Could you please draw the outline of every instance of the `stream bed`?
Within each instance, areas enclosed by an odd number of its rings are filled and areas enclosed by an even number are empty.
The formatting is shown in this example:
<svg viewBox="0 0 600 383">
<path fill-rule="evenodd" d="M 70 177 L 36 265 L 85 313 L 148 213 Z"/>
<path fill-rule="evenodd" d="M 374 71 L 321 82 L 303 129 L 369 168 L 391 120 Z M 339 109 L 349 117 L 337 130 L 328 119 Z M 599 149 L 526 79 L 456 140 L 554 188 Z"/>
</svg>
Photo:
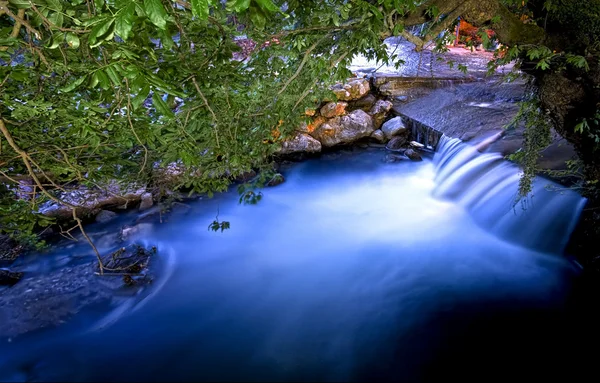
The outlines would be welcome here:
<svg viewBox="0 0 600 383">
<path fill-rule="evenodd" d="M 156 246 L 164 269 L 146 295 L 127 301 L 127 306 L 99 305 L 76 315 L 73 320 L 55 328 L 31 333 L 0 344 L 0 381 L 407 381 L 456 378 L 469 379 L 575 376 L 586 373 L 593 356 L 586 353 L 586 344 L 594 344 L 592 308 L 587 300 L 589 290 L 580 269 L 565 256 L 519 246 L 486 230 L 459 204 L 434 198 L 436 168 L 433 161 L 385 163 L 382 150 L 368 149 L 351 152 L 338 152 L 288 167 L 284 184 L 263 190 L 264 198 L 257 206 L 239 205 L 236 191 L 191 203 L 188 213 L 165 223 L 149 225 L 132 240 Z M 70 258 L 84 250 L 59 248 L 46 259 Z M 218 220 L 231 222 L 231 228 L 221 233 L 207 230 L 218 213 Z M 538 238 L 529 238 L 528 243 L 543 243 L 550 233 L 537 232 Z M 548 209 L 566 209 L 554 202 Z M 557 210 L 556 220 L 567 216 Z M 110 224 L 116 227 L 129 217 Z M 536 226 L 535 219 L 525 223 Z"/>
</svg>

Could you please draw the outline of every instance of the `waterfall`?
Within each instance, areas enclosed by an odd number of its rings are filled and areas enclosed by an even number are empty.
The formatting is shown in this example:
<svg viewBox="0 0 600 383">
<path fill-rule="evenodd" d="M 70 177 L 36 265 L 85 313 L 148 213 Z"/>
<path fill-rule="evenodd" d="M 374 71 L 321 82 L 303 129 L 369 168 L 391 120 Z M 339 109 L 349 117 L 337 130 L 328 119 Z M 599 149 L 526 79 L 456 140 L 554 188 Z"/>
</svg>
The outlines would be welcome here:
<svg viewBox="0 0 600 383">
<path fill-rule="evenodd" d="M 436 170 L 434 196 L 454 201 L 458 203 L 470 212 L 476 222 L 506 240 L 536 250 L 553 253 L 562 253 L 577 222 L 586 200 L 577 193 L 542 177 L 536 177 L 533 182 L 533 191 L 525 197 L 518 199 L 519 180 L 522 173 L 520 168 L 504 159 L 500 153 L 479 153 L 475 147 L 465 144 L 458 139 L 441 136 L 434 159 Z"/>
</svg>

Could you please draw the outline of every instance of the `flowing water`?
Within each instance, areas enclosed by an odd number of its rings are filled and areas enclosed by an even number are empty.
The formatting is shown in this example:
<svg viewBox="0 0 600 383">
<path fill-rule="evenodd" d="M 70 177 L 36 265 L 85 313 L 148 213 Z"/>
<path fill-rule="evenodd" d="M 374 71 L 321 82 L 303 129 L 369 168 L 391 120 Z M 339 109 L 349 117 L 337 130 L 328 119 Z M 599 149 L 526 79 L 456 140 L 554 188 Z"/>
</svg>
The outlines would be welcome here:
<svg viewBox="0 0 600 383">
<path fill-rule="evenodd" d="M 234 191 L 192 204 L 190 214 L 142 233 L 137 239 L 157 246 L 161 257 L 171 261 L 149 296 L 123 311 L 103 312 L 106 308 L 86 311 L 64 326 L 27 335 L 0 345 L 0 380 L 107 381 L 272 381 L 425 380 L 429 379 L 550 376 L 562 373 L 576 374 L 585 364 L 577 351 L 587 322 L 580 308 L 580 270 L 560 254 L 584 201 L 576 195 L 545 195 L 546 189 L 538 187 L 533 208 L 519 211 L 513 208 L 515 169 L 484 156 L 475 158 L 469 149 L 443 138 L 436 161 L 385 163 L 380 149 L 333 154 L 291 166 L 282 185 L 264 190 L 264 199 L 256 206 L 242 206 Z M 220 220 L 231 221 L 231 229 L 219 234 L 206 230 L 218 210 Z M 70 249 L 56 252 L 69 257 Z"/>
</svg>

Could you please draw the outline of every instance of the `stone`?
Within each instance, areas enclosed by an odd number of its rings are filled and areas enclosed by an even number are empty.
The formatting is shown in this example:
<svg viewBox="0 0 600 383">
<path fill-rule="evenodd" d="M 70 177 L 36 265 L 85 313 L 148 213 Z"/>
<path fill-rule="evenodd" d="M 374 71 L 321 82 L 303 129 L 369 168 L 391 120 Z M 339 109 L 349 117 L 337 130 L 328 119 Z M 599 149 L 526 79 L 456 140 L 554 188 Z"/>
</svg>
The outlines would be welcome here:
<svg viewBox="0 0 600 383">
<path fill-rule="evenodd" d="M 378 143 L 384 143 L 387 141 L 385 135 L 382 130 L 378 129 L 371 134 L 371 139 Z"/>
<path fill-rule="evenodd" d="M 365 111 L 365 112 L 369 112 L 373 106 L 377 101 L 377 98 L 371 93 L 370 93 L 365 96 L 359 100 L 351 101 L 349 103 L 348 109 L 352 110 L 361 109 Z"/>
<path fill-rule="evenodd" d="M 388 143 L 386 146 L 386 149 L 394 151 L 398 151 L 402 149 L 405 145 L 407 141 L 406 137 L 400 136 L 396 136 L 398 137 L 393 137 Z"/>
<path fill-rule="evenodd" d="M 123 273 L 140 274 L 145 270 L 148 264 L 150 257 L 156 252 L 156 248 L 152 248 L 152 250 L 148 250 L 141 246 L 136 244 L 132 244 L 126 247 L 122 247 L 102 258 L 103 267 L 105 268 L 104 273 L 107 274 L 125 274 Z"/>
<path fill-rule="evenodd" d="M 151 193 L 143 193 L 141 197 L 141 202 L 139 208 L 140 212 L 148 209 L 152 207 L 154 203 L 153 201 L 153 197 Z"/>
<path fill-rule="evenodd" d="M 407 157 L 413 161 L 422 161 L 422 158 L 420 154 L 414 150 L 412 149 L 407 149 L 404 154 Z"/>
<path fill-rule="evenodd" d="M 21 272 L 12 272 L 8 270 L 6 270 L 0 269 L 0 286 L 12 286 L 14 285 L 22 279 L 23 273 Z"/>
<path fill-rule="evenodd" d="M 379 129 L 381 127 L 385 120 L 389 111 L 390 111 L 393 105 L 390 101 L 384 100 L 378 100 L 371 108 L 368 113 L 372 116 L 375 129 Z"/>
<path fill-rule="evenodd" d="M 324 123 L 328 120 L 326 118 L 322 116 L 318 116 L 307 125 L 306 126 L 305 133 L 311 133 L 318 128 Z"/>
<path fill-rule="evenodd" d="M 366 95 L 370 92 L 370 84 L 368 80 L 364 78 L 359 78 L 355 79 L 352 79 L 345 84 L 339 84 L 335 85 L 332 89 L 333 93 L 336 95 L 338 100 L 343 101 L 349 101 L 356 100 L 360 99 Z"/>
<path fill-rule="evenodd" d="M 251 170 L 238 175 L 235 179 L 235 181 L 239 183 L 242 183 L 250 181 L 252 178 L 256 177 L 257 174 L 255 170 Z"/>
<path fill-rule="evenodd" d="M 418 149 L 422 149 L 426 146 L 420 143 L 415 141 L 411 141 L 410 143 L 410 147 L 411 146 Z"/>
<path fill-rule="evenodd" d="M 4 234 L 0 234 L 0 261 L 13 261 L 19 256 L 23 249 L 21 245 L 20 245 L 9 236 Z"/>
<path fill-rule="evenodd" d="M 312 108 L 306 108 L 305 111 L 305 115 L 311 117 L 315 116 L 316 114 L 316 109 Z"/>
<path fill-rule="evenodd" d="M 320 109 L 320 115 L 326 118 L 331 118 L 339 116 L 346 114 L 346 109 L 349 103 L 343 102 L 329 102 Z"/>
<path fill-rule="evenodd" d="M 320 142 L 311 136 L 305 133 L 299 133 L 291 140 L 283 142 L 281 147 L 277 154 L 284 155 L 299 153 L 317 153 L 321 152 L 322 146 Z"/>
<path fill-rule="evenodd" d="M 118 214 L 114 212 L 107 210 L 102 210 L 95 216 L 95 221 L 99 223 L 105 223 L 110 221 L 115 218 Z"/>
<path fill-rule="evenodd" d="M 279 173 L 276 173 L 266 184 L 266 186 L 271 187 L 277 186 L 285 182 L 285 179 L 283 175 Z"/>
<path fill-rule="evenodd" d="M 401 135 L 402 134 L 406 134 L 408 131 L 403 122 L 401 117 L 395 117 L 384 123 L 381 128 L 387 138 L 390 139 L 395 136 Z"/>
<path fill-rule="evenodd" d="M 314 138 L 321 142 L 322 146 L 326 147 L 330 147 L 341 144 L 350 144 L 362 138 L 370 136 L 374 130 L 372 118 L 365 112 L 361 110 L 356 110 L 345 116 L 336 117 L 323 124 L 311 134 Z"/>
</svg>

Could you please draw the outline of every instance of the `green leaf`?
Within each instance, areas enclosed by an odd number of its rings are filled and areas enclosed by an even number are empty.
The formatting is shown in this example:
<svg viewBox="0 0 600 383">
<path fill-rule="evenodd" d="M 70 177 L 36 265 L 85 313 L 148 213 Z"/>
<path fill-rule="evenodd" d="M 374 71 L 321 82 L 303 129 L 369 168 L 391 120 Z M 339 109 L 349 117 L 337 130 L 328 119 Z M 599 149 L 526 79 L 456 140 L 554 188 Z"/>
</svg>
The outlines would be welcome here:
<svg viewBox="0 0 600 383">
<path fill-rule="evenodd" d="M 264 29 L 266 22 L 266 18 L 264 14 L 259 8 L 252 6 L 250 8 L 250 18 L 255 27 L 260 30 Z"/>
<path fill-rule="evenodd" d="M 61 27 L 63 26 L 64 18 L 63 19 L 63 14 L 59 12 L 54 12 L 47 17 L 50 22 L 55 26 L 60 28 Z"/>
<path fill-rule="evenodd" d="M 111 33 L 111 29 L 113 29 L 115 20 L 114 18 L 109 18 L 111 19 L 106 19 L 98 23 L 91 31 L 89 37 L 89 41 L 90 47 L 95 47 L 99 45 L 103 42 L 105 37 Z"/>
<path fill-rule="evenodd" d="M 31 2 L 28 0 L 9 0 L 9 4 L 10 4 L 14 7 L 20 9 L 26 9 L 31 7 Z"/>
<path fill-rule="evenodd" d="M 150 86 L 146 84 L 131 101 L 134 110 L 138 109 L 143 103 L 147 98 L 150 92 Z"/>
<path fill-rule="evenodd" d="M 270 0 L 256 0 L 256 1 L 260 7 L 261 8 L 265 11 L 274 12 L 278 12 L 280 9 Z"/>
<path fill-rule="evenodd" d="M 88 86 L 91 89 L 95 88 L 98 84 L 99 83 L 99 79 L 98 72 L 95 72 L 91 75 L 90 80 Z"/>
<path fill-rule="evenodd" d="M 191 0 L 192 6 L 192 11 L 194 15 L 194 16 L 198 17 L 203 20 L 207 20 L 209 13 L 209 5 L 208 0 Z"/>
<path fill-rule="evenodd" d="M 147 14 L 151 22 L 159 28 L 163 30 L 166 26 L 167 14 L 161 1 L 159 0 L 144 0 L 144 7 Z"/>
<path fill-rule="evenodd" d="M 105 71 L 108 76 L 113 84 L 116 86 L 120 85 L 121 83 L 121 79 L 113 66 L 109 66 L 105 68 Z"/>
<path fill-rule="evenodd" d="M 158 93 L 154 93 L 152 97 L 153 104 L 158 112 L 162 114 L 163 116 L 168 117 L 174 117 L 173 113 Z"/>
<path fill-rule="evenodd" d="M 87 76 L 83 76 L 78 78 L 77 79 L 66 86 L 59 89 L 62 93 L 63 92 L 67 93 L 72 91 L 79 86 L 85 81 L 86 77 Z"/>
<path fill-rule="evenodd" d="M 125 41 L 129 38 L 130 33 L 133 27 L 134 14 L 135 10 L 135 4 L 131 3 L 120 11 L 115 21 L 115 31 L 119 37 Z"/>
<path fill-rule="evenodd" d="M 100 85 L 102 89 L 107 90 L 110 88 L 110 81 L 107 75 L 104 71 L 100 70 L 98 70 L 94 73 L 97 77 Z"/>
<path fill-rule="evenodd" d="M 80 40 L 76 34 L 69 32 L 66 34 L 66 41 L 70 48 L 77 49 L 80 45 Z"/>
</svg>

